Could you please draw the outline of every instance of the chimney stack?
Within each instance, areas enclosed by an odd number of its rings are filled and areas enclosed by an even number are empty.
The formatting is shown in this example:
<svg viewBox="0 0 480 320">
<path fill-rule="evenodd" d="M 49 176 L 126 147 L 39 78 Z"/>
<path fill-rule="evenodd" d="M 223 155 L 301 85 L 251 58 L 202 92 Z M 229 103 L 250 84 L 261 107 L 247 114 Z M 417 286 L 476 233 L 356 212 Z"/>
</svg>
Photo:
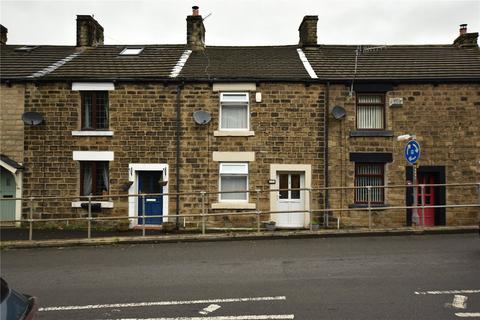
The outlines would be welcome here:
<svg viewBox="0 0 480 320">
<path fill-rule="evenodd" d="M 77 15 L 77 29 L 76 42 L 77 47 L 94 47 L 104 44 L 104 30 L 102 26 L 91 16 L 87 15 Z"/>
<path fill-rule="evenodd" d="M 459 35 L 454 41 L 453 45 L 461 48 L 466 47 L 478 47 L 478 41 L 477 43 L 479 33 L 468 33 L 467 30 L 467 24 L 461 24 L 460 26 Z"/>
<path fill-rule="evenodd" d="M 304 17 L 298 29 L 299 33 L 299 45 L 303 47 L 312 46 L 317 46 L 317 28 L 318 16 L 304 16 Z"/>
<path fill-rule="evenodd" d="M 7 43 L 7 39 L 8 29 L 2 25 L 0 23 L 0 44 L 5 45 Z"/>
<path fill-rule="evenodd" d="M 190 49 L 194 51 L 203 51 L 205 48 L 205 29 L 202 17 L 199 13 L 199 6 L 192 6 L 192 15 L 187 16 L 187 44 Z"/>
</svg>

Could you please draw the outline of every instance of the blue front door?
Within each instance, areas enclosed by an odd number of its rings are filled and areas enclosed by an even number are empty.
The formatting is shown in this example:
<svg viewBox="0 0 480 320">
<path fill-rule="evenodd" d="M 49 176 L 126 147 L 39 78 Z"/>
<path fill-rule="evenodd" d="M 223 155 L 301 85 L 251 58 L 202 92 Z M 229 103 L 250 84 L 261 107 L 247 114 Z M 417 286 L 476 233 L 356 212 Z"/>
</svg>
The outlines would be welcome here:
<svg viewBox="0 0 480 320">
<path fill-rule="evenodd" d="M 162 185 L 163 175 L 163 171 L 138 171 L 138 194 L 146 194 L 143 199 L 141 195 L 138 198 L 138 216 L 146 215 L 146 217 L 154 215 L 163 215 L 163 197 L 158 195 L 148 195 L 151 194 L 157 194 L 162 193 L 163 189 Z M 162 217 L 155 217 L 151 218 L 145 218 L 145 224 L 150 224 L 157 225 L 162 224 L 163 220 Z M 138 224 L 143 224 L 143 220 L 140 216 L 138 219 Z"/>
</svg>

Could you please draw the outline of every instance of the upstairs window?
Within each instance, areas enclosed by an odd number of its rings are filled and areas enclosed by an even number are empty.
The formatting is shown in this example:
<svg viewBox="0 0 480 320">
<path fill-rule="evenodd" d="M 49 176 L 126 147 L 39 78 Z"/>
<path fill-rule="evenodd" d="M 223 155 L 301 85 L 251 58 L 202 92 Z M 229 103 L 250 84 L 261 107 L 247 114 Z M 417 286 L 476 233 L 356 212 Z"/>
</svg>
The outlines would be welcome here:
<svg viewBox="0 0 480 320">
<path fill-rule="evenodd" d="M 81 91 L 82 117 L 82 130 L 104 130 L 109 128 L 108 120 L 108 91 Z"/>
<path fill-rule="evenodd" d="M 220 100 L 220 130 L 249 130 L 249 93 L 221 93 Z"/>
<path fill-rule="evenodd" d="M 109 165 L 108 161 L 80 161 L 80 170 L 81 196 L 96 195 L 100 195 L 108 193 L 109 187 Z"/>
<path fill-rule="evenodd" d="M 385 98 L 384 94 L 357 94 L 357 129 L 364 130 L 380 130 L 385 128 Z"/>
<path fill-rule="evenodd" d="M 248 163 L 220 163 L 220 180 L 219 191 L 222 192 L 235 191 L 248 190 Z M 233 192 L 231 193 L 220 193 L 219 197 L 220 201 L 248 201 L 248 192 Z"/>
<path fill-rule="evenodd" d="M 376 186 L 384 186 L 384 163 L 355 163 L 355 187 Z M 372 188 L 370 195 L 371 199 L 370 200 L 371 204 L 384 204 L 384 188 Z M 368 204 L 369 197 L 367 188 L 360 188 L 355 190 L 355 204 Z"/>
</svg>

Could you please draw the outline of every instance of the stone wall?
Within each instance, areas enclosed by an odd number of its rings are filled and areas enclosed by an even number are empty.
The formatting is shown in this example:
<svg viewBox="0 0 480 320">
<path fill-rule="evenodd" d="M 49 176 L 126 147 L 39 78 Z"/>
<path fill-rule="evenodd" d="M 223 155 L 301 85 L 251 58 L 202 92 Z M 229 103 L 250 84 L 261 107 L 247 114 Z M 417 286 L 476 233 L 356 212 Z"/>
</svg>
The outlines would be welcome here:
<svg viewBox="0 0 480 320">
<path fill-rule="evenodd" d="M 387 152 L 393 154 L 393 162 L 385 164 L 385 185 L 406 185 L 406 161 L 403 154 L 405 142 L 397 142 L 396 137 L 402 134 L 416 134 L 422 151 L 419 163 L 420 168 L 428 166 L 444 166 L 446 175 L 446 183 L 467 183 L 478 182 L 480 177 L 480 98 L 480 84 L 443 84 L 439 85 L 421 84 L 395 85 L 393 90 L 386 93 L 387 105 L 390 98 L 403 98 L 404 103 L 402 107 L 386 107 L 386 130 L 393 130 L 393 137 L 351 137 L 349 133 L 355 130 L 355 96 L 350 96 L 345 85 L 335 85 L 330 88 L 330 109 L 337 105 L 345 107 L 347 115 L 346 119 L 339 121 L 329 117 L 329 166 L 330 186 L 354 187 L 354 162 L 349 161 L 349 152 Z M 447 187 L 446 196 L 446 204 L 473 204 L 478 202 L 474 185 L 469 187 Z M 446 225 L 467 225 L 476 223 L 478 208 L 451 208 L 446 210 Z M 374 215 L 374 223 L 378 225 L 401 226 L 406 224 L 406 210 L 379 210 Z M 337 212 L 336 215 L 341 215 L 343 224 L 347 225 L 364 226 L 368 225 L 367 211 L 357 211 Z M 352 190 L 339 190 L 330 193 L 332 208 L 347 207 L 355 202 Z M 402 206 L 406 204 L 405 188 L 394 188 L 386 190 L 385 203 L 391 206 Z"/>
<path fill-rule="evenodd" d="M 114 151 L 114 160 L 109 163 L 110 195 L 114 201 L 114 209 L 102 209 L 102 215 L 128 215 L 128 206 L 125 196 L 122 201 L 115 200 L 114 195 L 126 196 L 127 192 L 122 188 L 128 181 L 128 166 L 132 163 L 161 163 L 169 165 L 168 184 L 169 192 L 176 191 L 176 86 L 153 83 L 140 84 L 120 83 L 115 84 L 115 90 L 109 92 L 110 130 L 115 133 L 110 137 L 72 136 L 72 131 L 80 129 L 80 92 L 71 90 L 69 83 L 40 83 L 27 85 L 25 97 L 25 107 L 27 111 L 38 111 L 45 115 L 46 122 L 40 126 L 25 129 L 25 163 L 27 167 L 24 186 L 24 196 L 40 196 L 71 197 L 63 200 L 49 200 L 38 204 L 38 211 L 45 217 L 73 217 L 86 214 L 86 209 L 72 208 L 71 202 L 77 200 L 80 193 L 80 164 L 72 158 L 73 151 Z M 208 208 L 217 199 L 219 164 L 212 159 L 213 151 L 255 151 L 256 160 L 249 167 L 249 189 L 269 189 L 270 164 L 312 164 L 312 187 L 318 188 L 323 186 L 323 141 L 324 87 L 319 85 L 263 83 L 257 86 L 257 92 L 262 92 L 263 102 L 255 103 L 255 94 L 250 94 L 251 129 L 256 135 L 247 137 L 215 137 L 213 132 L 218 129 L 219 93 L 212 90 L 212 86 L 207 84 L 185 85 L 181 93 L 181 160 L 180 191 L 196 193 L 181 196 L 179 210 L 181 214 L 196 214 L 201 212 L 200 191 L 209 191 Z M 212 113 L 212 122 L 207 125 L 196 125 L 191 115 L 198 109 Z M 261 194 L 261 210 L 269 210 L 269 194 Z M 169 214 L 176 213 L 175 196 L 169 196 Z M 236 225 L 251 225 L 252 219 L 232 219 Z M 232 222 L 227 219 L 210 219 L 217 225 Z M 319 193 L 313 200 L 321 205 Z M 196 223 L 199 219 L 187 219 L 187 222 Z M 253 195 L 249 202 L 255 202 Z"/>
<path fill-rule="evenodd" d="M 11 85 L 1 84 L 0 91 L 1 91 L 0 98 L 0 153 L 19 163 L 23 163 L 24 128 L 24 124 L 22 120 L 22 115 L 24 112 L 24 94 L 25 90 L 23 84 L 15 84 Z"/>
</svg>

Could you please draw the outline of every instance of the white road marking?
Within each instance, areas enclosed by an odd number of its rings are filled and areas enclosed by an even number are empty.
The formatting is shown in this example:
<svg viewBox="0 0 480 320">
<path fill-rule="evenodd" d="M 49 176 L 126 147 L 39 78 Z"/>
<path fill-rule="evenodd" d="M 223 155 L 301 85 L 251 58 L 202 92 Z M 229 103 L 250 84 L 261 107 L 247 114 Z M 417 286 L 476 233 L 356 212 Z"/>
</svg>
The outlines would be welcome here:
<svg viewBox="0 0 480 320">
<path fill-rule="evenodd" d="M 221 308 L 222 307 L 216 304 L 212 304 L 200 311 L 198 312 L 203 315 L 207 315 L 207 314 L 215 311 Z"/>
<path fill-rule="evenodd" d="M 466 301 L 468 298 L 468 297 L 461 295 L 455 295 L 452 303 L 452 307 L 460 309 L 466 309 Z"/>
<path fill-rule="evenodd" d="M 480 293 L 480 289 L 470 289 L 468 290 L 456 290 L 436 291 L 415 291 L 414 293 L 417 295 L 424 295 L 429 294 L 433 295 L 446 294 L 475 294 Z"/>
<path fill-rule="evenodd" d="M 180 301 L 168 301 L 146 302 L 128 303 L 108 304 L 86 305 L 68 306 L 64 306 L 50 307 L 40 308 L 39 311 L 57 311 L 80 310 L 90 309 L 113 308 L 141 307 L 158 306 L 180 305 L 197 304 L 225 303 L 240 302 L 272 301 L 282 300 L 286 300 L 285 296 L 273 296 L 269 297 L 258 297 L 236 298 L 216 299 L 202 300 Z"/>
<path fill-rule="evenodd" d="M 107 320 L 285 320 L 294 319 L 294 314 L 287 314 L 285 315 L 253 315 L 231 316 L 226 316 L 204 317 L 186 317 L 164 318 L 132 318 L 110 319 L 104 319 Z"/>
<path fill-rule="evenodd" d="M 475 312 L 473 313 L 455 313 L 456 316 L 461 317 L 479 317 L 480 319 L 480 312 Z"/>
</svg>

